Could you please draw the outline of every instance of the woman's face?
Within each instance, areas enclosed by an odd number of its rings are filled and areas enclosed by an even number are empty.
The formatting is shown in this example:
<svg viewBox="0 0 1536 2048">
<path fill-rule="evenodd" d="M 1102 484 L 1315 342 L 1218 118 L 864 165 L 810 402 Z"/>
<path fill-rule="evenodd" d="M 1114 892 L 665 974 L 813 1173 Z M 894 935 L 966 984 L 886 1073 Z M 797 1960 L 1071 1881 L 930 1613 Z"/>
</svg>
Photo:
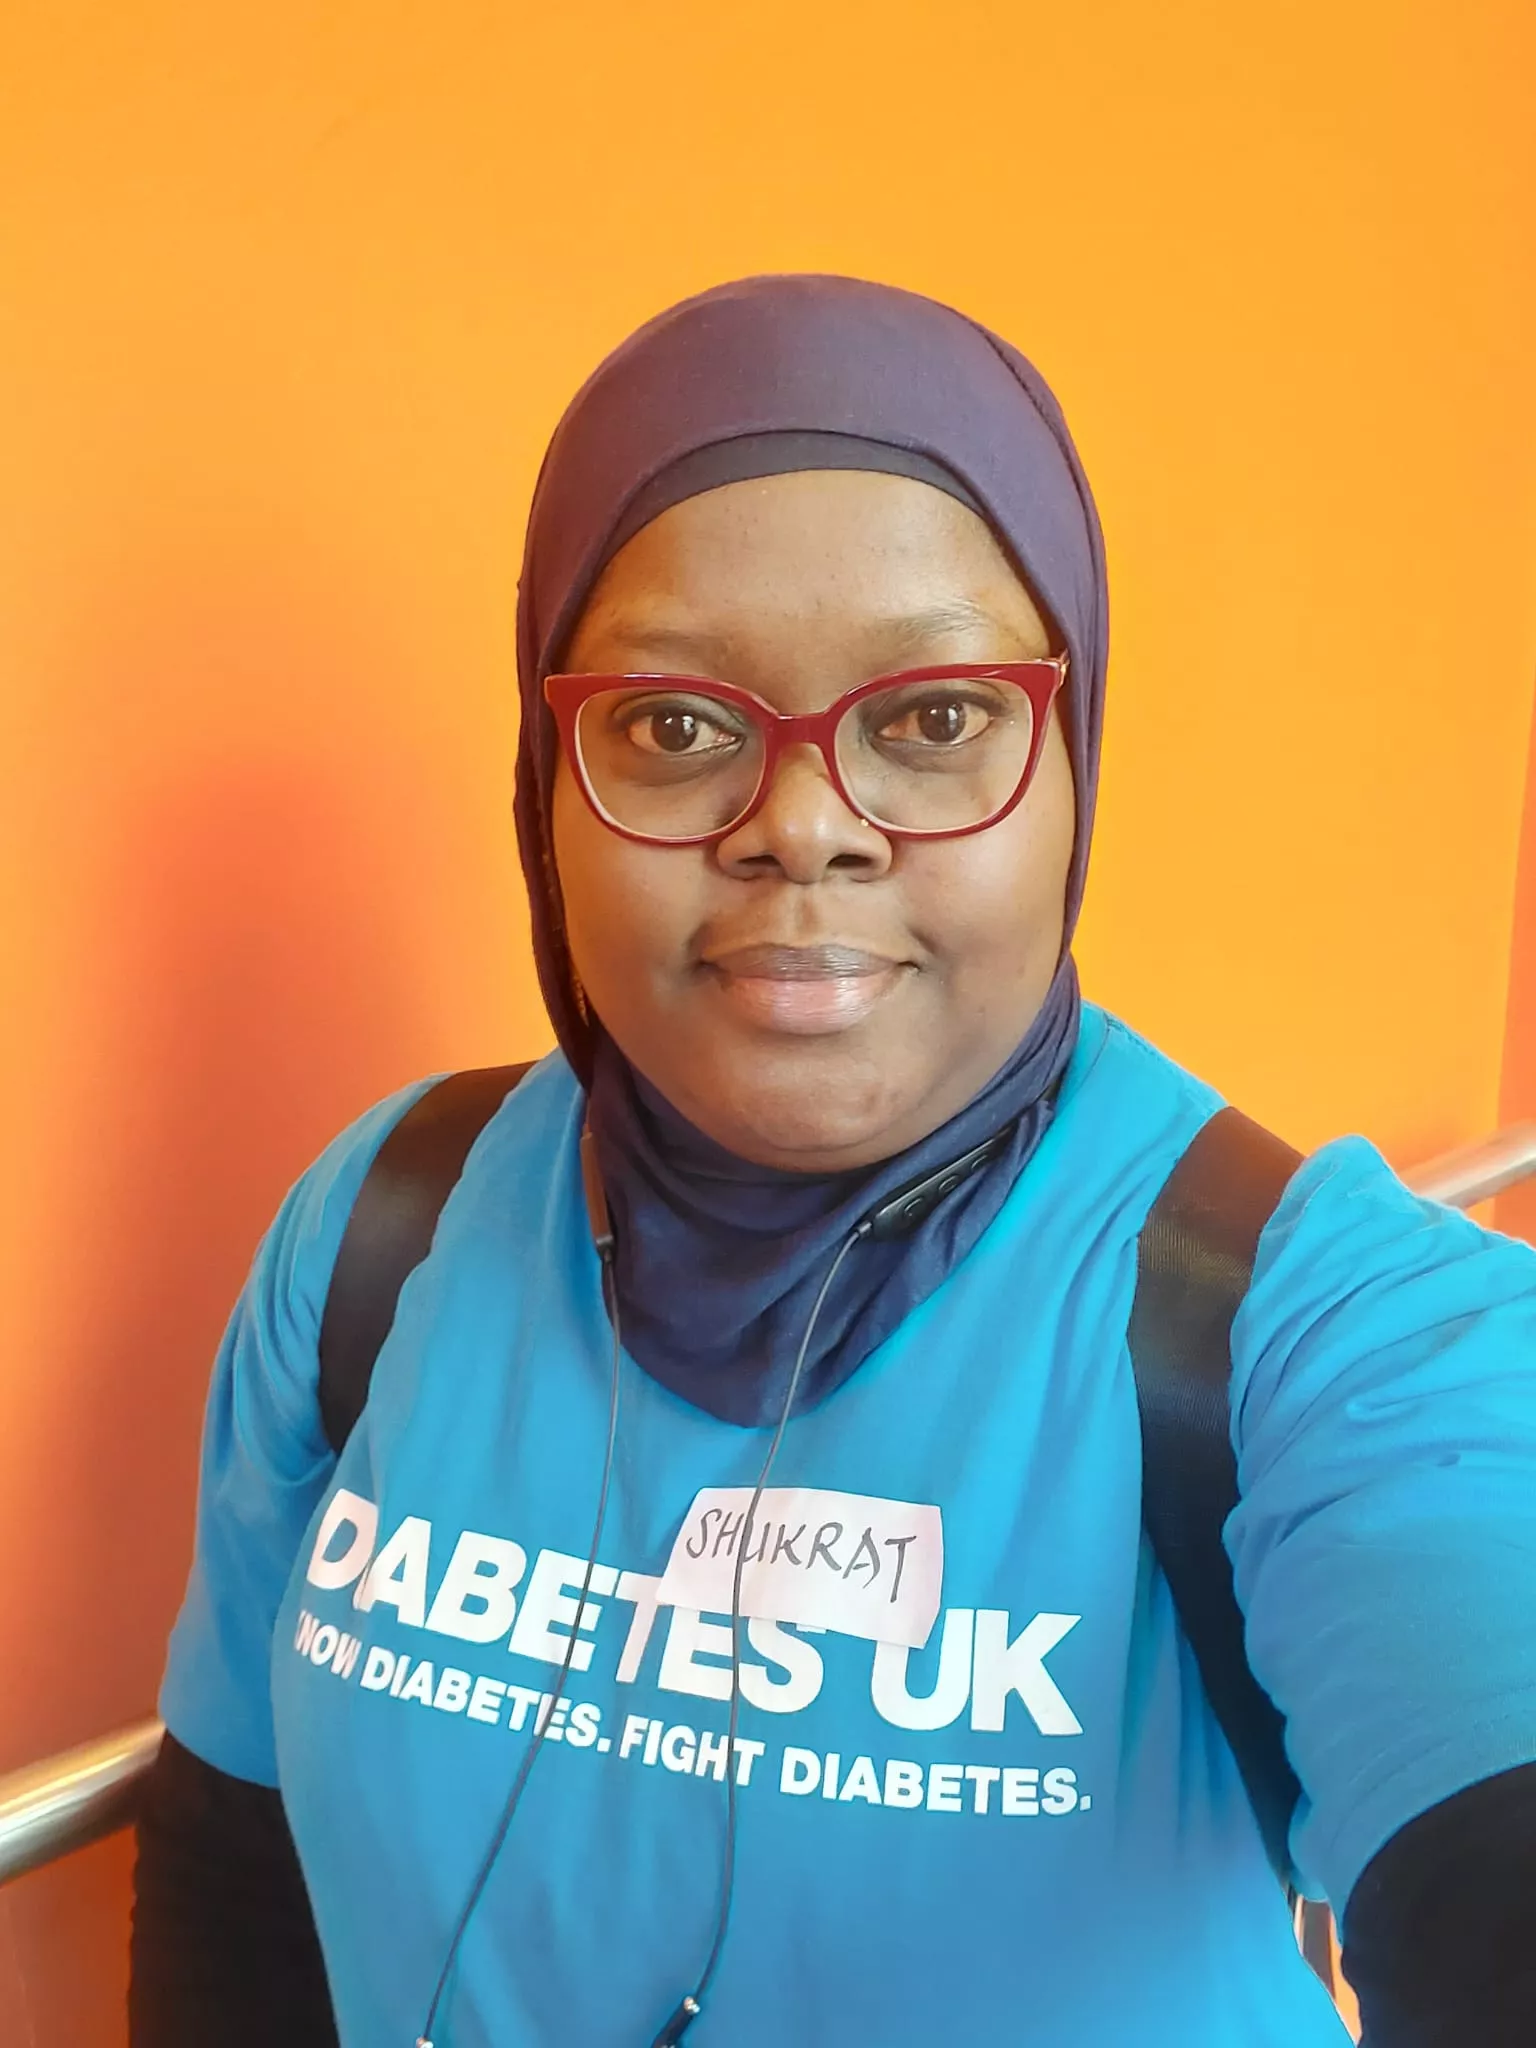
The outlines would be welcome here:
<svg viewBox="0 0 1536 2048">
<path fill-rule="evenodd" d="M 916 1143 L 959 1111 L 1002 1066 L 1036 1015 L 1059 961 L 1074 824 L 1073 779 L 1055 718 L 1025 800 L 995 827 L 960 839 L 891 841 L 843 804 L 814 748 L 783 755 L 764 807 L 716 846 L 671 848 L 630 843 L 608 830 L 590 810 L 562 757 L 554 789 L 552 834 L 572 957 L 589 1001 L 622 1052 L 685 1117 L 736 1155 L 767 1165 L 822 1173 L 868 1165 Z M 680 672 L 735 683 L 786 712 L 818 711 L 858 682 L 920 665 L 1024 660 L 1049 653 L 1047 626 L 983 521 L 945 493 L 912 479 L 875 473 L 818 471 L 733 483 L 679 503 L 632 537 L 607 566 L 580 620 L 562 665 L 575 672 Z"/>
</svg>

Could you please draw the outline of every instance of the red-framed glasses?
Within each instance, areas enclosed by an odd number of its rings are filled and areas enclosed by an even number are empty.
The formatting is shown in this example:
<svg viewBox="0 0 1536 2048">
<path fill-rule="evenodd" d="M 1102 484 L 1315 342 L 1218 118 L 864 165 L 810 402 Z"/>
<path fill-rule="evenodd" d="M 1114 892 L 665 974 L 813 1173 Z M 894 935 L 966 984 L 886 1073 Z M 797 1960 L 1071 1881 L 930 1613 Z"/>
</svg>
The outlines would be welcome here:
<svg viewBox="0 0 1536 2048">
<path fill-rule="evenodd" d="M 1003 819 L 1023 798 L 1038 764 L 1054 699 L 1064 684 L 1068 662 L 1065 653 L 1026 662 L 944 665 L 883 676 L 853 688 L 820 712 L 790 716 L 747 690 L 705 678 L 665 674 L 555 674 L 543 684 L 565 755 L 592 810 L 615 833 L 647 844 L 686 846 L 716 842 L 743 825 L 764 802 L 785 749 L 808 745 L 819 749 L 834 787 L 852 810 L 890 838 L 941 839 L 981 831 Z"/>
</svg>

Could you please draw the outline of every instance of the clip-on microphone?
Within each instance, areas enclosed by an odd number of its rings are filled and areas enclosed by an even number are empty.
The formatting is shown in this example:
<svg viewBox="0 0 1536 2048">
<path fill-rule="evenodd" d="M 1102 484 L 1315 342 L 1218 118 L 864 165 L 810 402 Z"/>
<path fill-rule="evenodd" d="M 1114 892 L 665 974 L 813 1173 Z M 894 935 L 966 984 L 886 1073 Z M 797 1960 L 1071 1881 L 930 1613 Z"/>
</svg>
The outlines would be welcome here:
<svg viewBox="0 0 1536 2048">
<path fill-rule="evenodd" d="M 615 1239 L 610 1210 L 601 1178 L 595 1134 L 589 1116 L 584 1122 L 579 1145 L 580 1164 L 587 1217 L 594 1247 L 605 1268 L 610 1266 L 614 1250 Z"/>
<path fill-rule="evenodd" d="M 903 1185 L 865 1216 L 856 1228 L 859 1236 L 885 1242 L 910 1233 L 929 1217 L 941 1202 L 1003 1153 L 1018 1127 L 1016 1118 L 978 1145 L 951 1162 Z"/>
</svg>

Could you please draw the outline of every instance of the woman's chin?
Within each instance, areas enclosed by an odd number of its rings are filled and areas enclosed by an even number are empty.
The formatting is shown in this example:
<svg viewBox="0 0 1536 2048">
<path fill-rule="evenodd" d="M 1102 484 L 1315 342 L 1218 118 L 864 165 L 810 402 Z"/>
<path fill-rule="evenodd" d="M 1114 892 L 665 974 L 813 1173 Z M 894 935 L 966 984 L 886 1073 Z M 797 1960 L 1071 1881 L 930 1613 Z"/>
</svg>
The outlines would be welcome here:
<svg viewBox="0 0 1536 2048">
<path fill-rule="evenodd" d="M 869 1063 L 860 1060 L 844 1078 L 825 1070 L 767 1076 L 760 1061 L 755 1072 L 723 1074 L 700 1102 L 677 1105 L 712 1138 L 739 1157 L 779 1169 L 821 1174 L 855 1170 L 902 1151 L 925 1133 L 913 1127 L 914 1104 L 905 1091 L 892 1089 L 888 1073 L 872 1085 Z"/>
</svg>

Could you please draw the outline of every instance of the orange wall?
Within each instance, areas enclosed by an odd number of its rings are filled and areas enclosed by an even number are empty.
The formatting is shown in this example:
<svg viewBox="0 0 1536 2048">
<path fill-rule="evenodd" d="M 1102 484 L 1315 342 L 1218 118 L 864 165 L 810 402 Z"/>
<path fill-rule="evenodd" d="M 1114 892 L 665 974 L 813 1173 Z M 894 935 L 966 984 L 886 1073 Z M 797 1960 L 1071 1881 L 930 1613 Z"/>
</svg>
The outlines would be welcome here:
<svg viewBox="0 0 1536 2048">
<path fill-rule="evenodd" d="M 1059 385 L 1102 498 L 1115 574 L 1116 643 L 1103 821 L 1082 955 L 1090 988 L 1298 1140 L 1363 1127 L 1404 1158 L 1479 1134 L 1495 1116 L 1536 625 L 1535 23 L 1526 0 L 1297 0 L 1271 9 L 1135 0 L 841 0 L 378 4 L 55 0 L 0 10 L 0 871 L 8 965 L 0 1033 L 9 1078 L 0 1296 L 0 1768 L 146 1709 L 184 1566 L 201 1384 L 222 1317 L 281 1188 L 343 1119 L 406 1076 L 542 1046 L 510 835 L 512 593 L 520 520 L 542 443 L 566 394 L 598 354 L 660 303 L 729 273 L 776 267 L 852 268 L 954 298 L 1023 343 Z M 27 1886 L 0 1900 L 0 2037 L 91 2048 L 51 1962 L 59 1915 Z"/>
<path fill-rule="evenodd" d="M 1511 961 L 1507 1032 L 1501 1101 L 1501 1123 L 1536 1122 L 1536 729 L 1533 725 Z M 1536 1242 L 1536 1178 L 1508 1192 L 1497 1204 L 1497 1227 Z"/>
</svg>

